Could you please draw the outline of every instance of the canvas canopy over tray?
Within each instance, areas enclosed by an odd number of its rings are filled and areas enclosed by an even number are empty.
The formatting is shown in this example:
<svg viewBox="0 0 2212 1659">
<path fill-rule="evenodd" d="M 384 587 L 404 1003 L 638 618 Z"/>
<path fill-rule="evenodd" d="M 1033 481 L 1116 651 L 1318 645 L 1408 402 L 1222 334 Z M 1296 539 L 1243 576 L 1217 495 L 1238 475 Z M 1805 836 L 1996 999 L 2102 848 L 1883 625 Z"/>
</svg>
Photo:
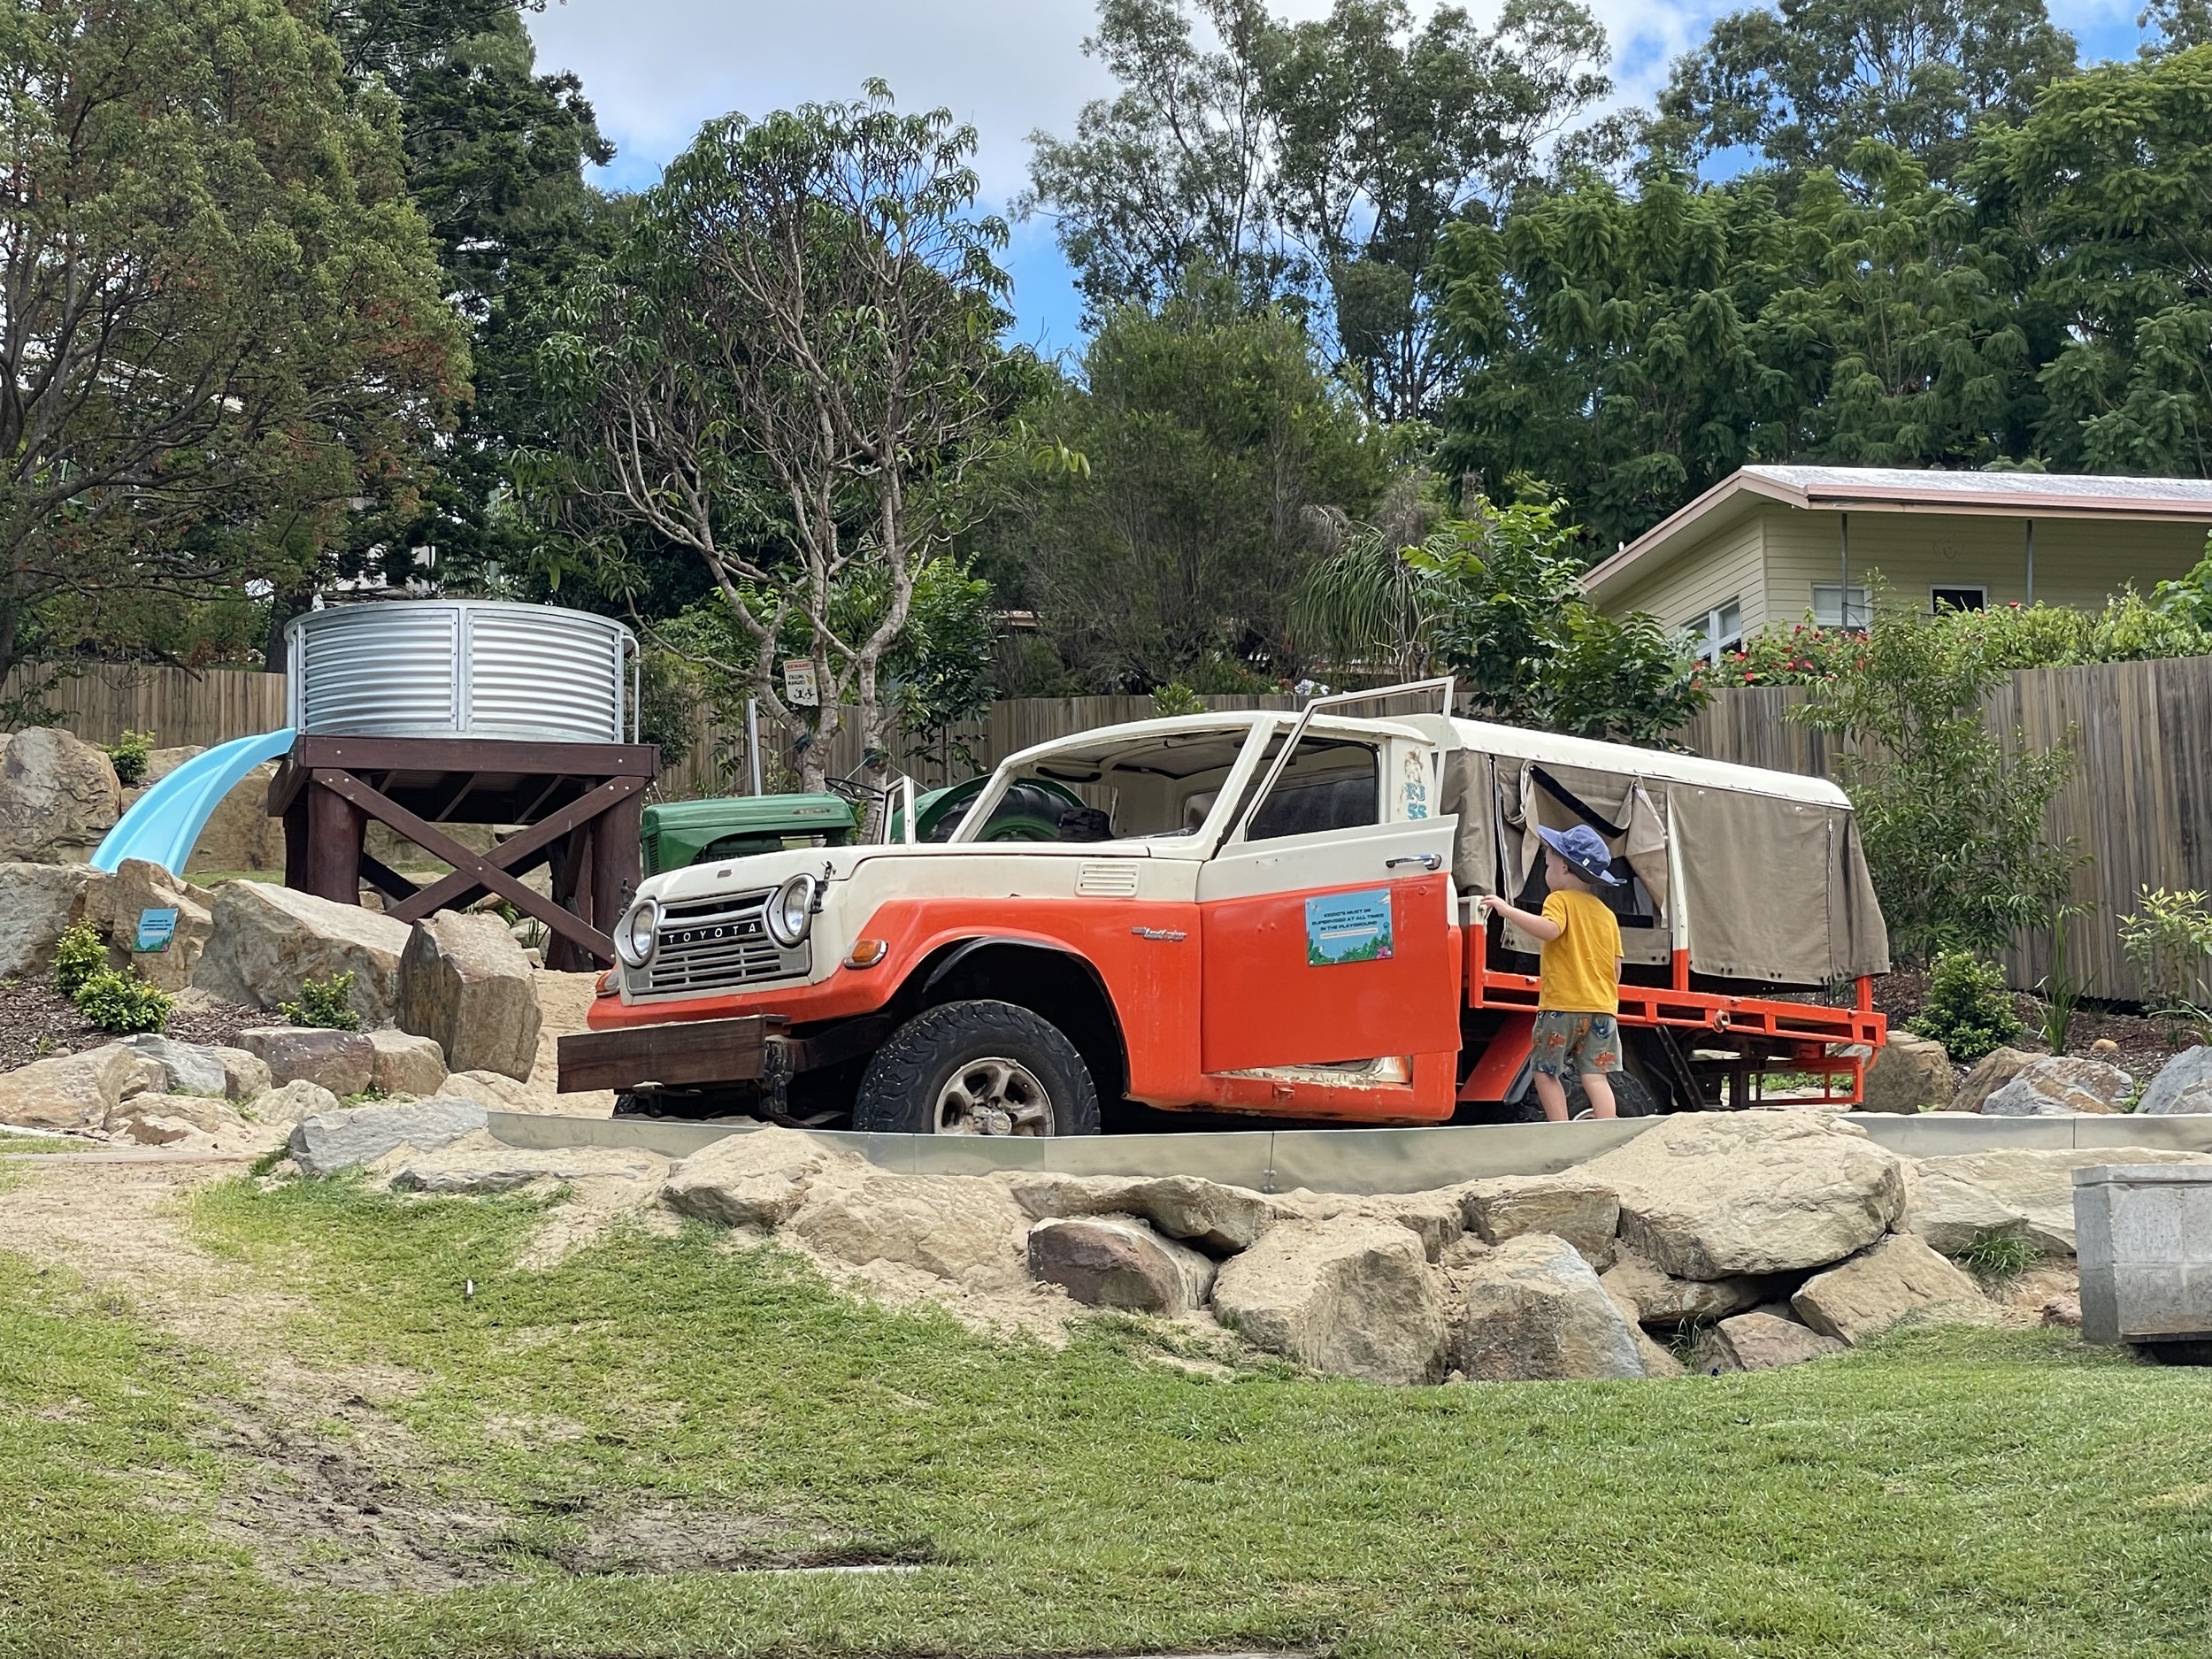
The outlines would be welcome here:
<svg viewBox="0 0 2212 1659">
<path fill-rule="evenodd" d="M 1616 861 L 1615 872 L 1634 882 L 1620 895 L 1624 960 L 1661 965 L 1670 960 L 1672 908 L 1679 903 L 1686 921 L 1691 972 L 1713 978 L 1811 990 L 1888 969 L 1886 932 L 1863 855 L 1855 815 L 1834 787 L 1812 780 L 1632 748 L 1454 721 L 1462 745 L 1446 753 L 1441 811 L 1458 816 L 1453 875 L 1463 895 L 1495 895 L 1517 902 L 1540 865 L 1543 843 L 1536 830 L 1587 825 L 1602 837 Z M 1533 954 L 1538 943 L 1509 925 L 1504 942 L 1512 949 Z"/>
</svg>

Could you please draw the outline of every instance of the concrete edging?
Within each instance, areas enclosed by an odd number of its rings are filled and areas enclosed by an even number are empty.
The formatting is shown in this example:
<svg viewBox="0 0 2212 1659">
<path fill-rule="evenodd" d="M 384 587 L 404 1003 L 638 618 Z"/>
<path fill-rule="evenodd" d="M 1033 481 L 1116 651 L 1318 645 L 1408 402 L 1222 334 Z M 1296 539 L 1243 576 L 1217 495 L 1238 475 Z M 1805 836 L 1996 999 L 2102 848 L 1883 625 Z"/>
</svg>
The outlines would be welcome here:
<svg viewBox="0 0 2212 1659">
<path fill-rule="evenodd" d="M 1646 1118 L 1609 1122 L 1373 1129 L 1291 1129 L 1053 1139 L 994 1139 L 808 1131 L 825 1143 L 858 1154 L 883 1169 L 907 1174 L 978 1174 L 1001 1171 L 1044 1171 L 1080 1175 L 1190 1175 L 1261 1192 L 1310 1190 L 1353 1194 L 1424 1191 L 1488 1177 L 1557 1173 L 1624 1144 L 1659 1120 Z M 1847 1118 L 1892 1153 L 1916 1158 L 2002 1149 L 2064 1150 L 2145 1148 L 2212 1153 L 2212 1116 L 1988 1118 L 1962 1114 L 1898 1115 L 1855 1112 Z M 609 1147 L 684 1158 L 731 1134 L 752 1133 L 764 1125 L 579 1118 L 492 1111 L 488 1126 L 496 1139 L 518 1148 Z"/>
</svg>

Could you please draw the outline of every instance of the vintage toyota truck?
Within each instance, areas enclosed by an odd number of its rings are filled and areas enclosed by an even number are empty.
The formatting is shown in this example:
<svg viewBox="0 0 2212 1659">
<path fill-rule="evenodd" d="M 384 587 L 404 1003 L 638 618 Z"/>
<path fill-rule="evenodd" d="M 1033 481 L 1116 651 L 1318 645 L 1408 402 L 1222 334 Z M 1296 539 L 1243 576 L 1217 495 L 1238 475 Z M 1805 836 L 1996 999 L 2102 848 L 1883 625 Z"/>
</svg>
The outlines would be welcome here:
<svg viewBox="0 0 2212 1659">
<path fill-rule="evenodd" d="M 1370 1126 L 1509 1119 L 1534 1112 L 1527 1087 L 1536 946 L 1500 918 L 1475 923 L 1478 895 L 1541 905 L 1540 826 L 1592 826 L 1615 852 L 1624 947 L 1624 1112 L 1744 1107 L 1766 1099 L 1850 1103 L 1886 1033 L 1868 977 L 1886 971 L 1886 939 L 1847 798 L 1824 780 L 1453 718 L 1450 682 L 1425 682 L 1283 711 L 1210 713 L 1114 726 L 1033 747 L 1007 759 L 938 841 L 795 849 L 672 870 L 647 880 L 616 932 L 620 964 L 603 977 L 585 1031 L 561 1042 L 561 1088 L 618 1090 L 619 1112 L 723 1116 L 921 1133 L 1082 1135 L 1137 1109 Z M 1052 839 L 993 840 L 992 823 L 1009 813 Z M 1354 714 L 1358 702 L 1415 711 Z"/>
</svg>

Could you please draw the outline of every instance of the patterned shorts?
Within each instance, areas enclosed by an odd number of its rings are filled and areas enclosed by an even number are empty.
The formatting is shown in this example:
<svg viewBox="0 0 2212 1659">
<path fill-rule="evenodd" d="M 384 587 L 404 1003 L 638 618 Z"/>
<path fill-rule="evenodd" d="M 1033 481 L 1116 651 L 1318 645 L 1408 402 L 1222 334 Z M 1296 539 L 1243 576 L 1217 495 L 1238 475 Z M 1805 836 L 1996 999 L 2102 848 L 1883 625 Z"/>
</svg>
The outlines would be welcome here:
<svg viewBox="0 0 2212 1659">
<path fill-rule="evenodd" d="M 1621 1070 L 1619 1034 L 1613 1015 L 1547 1010 L 1537 1012 L 1532 1034 L 1532 1064 L 1536 1072 L 1563 1079 L 1571 1074 L 1609 1073 Z"/>
</svg>

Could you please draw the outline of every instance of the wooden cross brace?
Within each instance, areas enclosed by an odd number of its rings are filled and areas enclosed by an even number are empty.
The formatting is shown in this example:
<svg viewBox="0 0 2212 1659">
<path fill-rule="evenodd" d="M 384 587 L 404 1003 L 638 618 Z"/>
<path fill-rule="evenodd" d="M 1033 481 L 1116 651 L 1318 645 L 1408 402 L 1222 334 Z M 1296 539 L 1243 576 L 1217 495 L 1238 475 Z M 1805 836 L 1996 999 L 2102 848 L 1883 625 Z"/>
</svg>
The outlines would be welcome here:
<svg viewBox="0 0 2212 1659">
<path fill-rule="evenodd" d="M 316 767 L 309 774 L 309 784 L 324 787 L 453 867 L 453 873 L 416 891 L 386 912 L 396 920 L 411 924 L 442 909 L 457 907 L 482 891 L 493 893 L 602 961 L 614 961 L 613 940 L 585 919 L 527 887 L 511 872 L 559 840 L 646 788 L 647 778 L 618 777 L 594 788 L 566 807 L 522 831 L 484 855 L 475 854 L 444 832 L 344 769 Z"/>
</svg>

